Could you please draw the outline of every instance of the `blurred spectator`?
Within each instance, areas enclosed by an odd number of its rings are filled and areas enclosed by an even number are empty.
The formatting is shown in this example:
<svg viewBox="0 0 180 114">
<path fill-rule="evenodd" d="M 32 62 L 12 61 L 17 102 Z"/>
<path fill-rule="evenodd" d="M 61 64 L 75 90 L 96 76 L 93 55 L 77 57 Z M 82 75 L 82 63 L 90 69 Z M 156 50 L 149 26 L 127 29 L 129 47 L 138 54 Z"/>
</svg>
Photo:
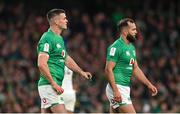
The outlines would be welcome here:
<svg viewBox="0 0 180 114">
<path fill-rule="evenodd" d="M 38 10 L 41 8 L 48 10 L 51 8 L 58 7 L 64 8 L 68 12 L 70 25 L 68 30 L 63 33 L 69 54 L 76 60 L 83 69 L 87 69 L 93 73 L 94 77 L 92 81 L 88 82 L 78 77 L 74 76 L 75 88 L 77 91 L 77 99 L 75 111 L 78 112 L 108 112 L 109 108 L 107 99 L 105 95 L 105 90 L 106 82 L 104 74 L 104 70 L 107 46 L 114 41 L 117 37 L 115 33 L 116 29 L 116 22 L 123 17 L 130 17 L 136 20 L 138 28 L 140 32 L 138 39 L 136 43 L 138 60 L 142 62 L 140 64 L 142 69 L 148 77 L 157 87 L 159 91 L 158 96 L 152 98 L 147 90 L 136 80 L 132 79 L 132 91 L 131 95 L 133 99 L 139 99 L 133 102 L 137 112 L 142 112 L 146 113 L 150 112 L 157 113 L 169 112 L 168 113 L 180 112 L 180 46 L 180 1 L 176 0 L 172 1 L 165 0 L 158 0 L 156 4 L 150 0 L 139 1 L 124 0 L 108 1 L 98 0 L 94 2 L 88 2 L 86 3 L 81 0 L 80 2 L 68 1 L 61 1 L 62 5 L 58 0 L 42 2 L 24 1 L 13 3 L 13 4 L 7 1 L 1 1 L 0 6 L 0 72 L 0 112 L 15 112 L 19 113 L 26 112 L 40 112 L 40 101 L 37 90 L 37 82 L 39 74 L 36 63 L 37 59 L 36 49 L 37 43 L 41 35 L 48 27 L 44 11 Z M 87 4 L 94 5 L 90 11 Z"/>
</svg>

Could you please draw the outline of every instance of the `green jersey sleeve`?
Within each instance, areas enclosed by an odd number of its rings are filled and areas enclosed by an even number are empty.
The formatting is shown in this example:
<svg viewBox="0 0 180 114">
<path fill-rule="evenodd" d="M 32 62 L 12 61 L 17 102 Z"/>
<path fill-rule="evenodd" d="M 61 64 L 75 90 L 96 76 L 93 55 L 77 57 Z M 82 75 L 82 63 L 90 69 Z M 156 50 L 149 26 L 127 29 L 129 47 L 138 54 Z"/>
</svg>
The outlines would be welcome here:
<svg viewBox="0 0 180 114">
<path fill-rule="evenodd" d="M 49 35 L 43 35 L 40 40 L 38 44 L 37 50 L 38 48 L 38 54 L 40 52 L 44 52 L 48 54 L 49 55 L 52 50 L 52 42 L 50 37 L 47 36 Z"/>
<path fill-rule="evenodd" d="M 119 57 L 120 51 L 116 46 L 110 46 L 107 50 L 107 61 L 111 61 L 116 63 L 117 62 Z"/>
</svg>

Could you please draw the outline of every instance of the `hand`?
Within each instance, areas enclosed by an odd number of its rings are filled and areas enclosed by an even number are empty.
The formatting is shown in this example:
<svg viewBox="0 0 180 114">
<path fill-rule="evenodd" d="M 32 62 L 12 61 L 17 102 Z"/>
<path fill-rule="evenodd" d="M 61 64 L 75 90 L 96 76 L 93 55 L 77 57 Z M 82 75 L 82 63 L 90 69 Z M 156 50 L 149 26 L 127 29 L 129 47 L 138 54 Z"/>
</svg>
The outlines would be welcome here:
<svg viewBox="0 0 180 114">
<path fill-rule="evenodd" d="M 91 73 L 90 72 L 86 72 L 82 71 L 81 70 L 80 75 L 86 78 L 87 79 L 91 79 L 92 77 Z"/>
<path fill-rule="evenodd" d="M 158 92 L 156 87 L 155 86 L 151 84 L 152 85 L 148 86 L 148 88 L 151 92 L 152 97 L 153 96 L 157 95 Z"/>
<path fill-rule="evenodd" d="M 55 90 L 57 93 L 58 94 L 62 94 L 64 91 L 64 89 L 59 86 L 59 85 L 55 83 L 53 84 L 52 85 L 52 86 Z"/>
<path fill-rule="evenodd" d="M 113 100 L 117 102 L 122 102 L 122 99 L 119 91 L 118 90 L 113 93 L 114 95 L 114 99 Z"/>
</svg>

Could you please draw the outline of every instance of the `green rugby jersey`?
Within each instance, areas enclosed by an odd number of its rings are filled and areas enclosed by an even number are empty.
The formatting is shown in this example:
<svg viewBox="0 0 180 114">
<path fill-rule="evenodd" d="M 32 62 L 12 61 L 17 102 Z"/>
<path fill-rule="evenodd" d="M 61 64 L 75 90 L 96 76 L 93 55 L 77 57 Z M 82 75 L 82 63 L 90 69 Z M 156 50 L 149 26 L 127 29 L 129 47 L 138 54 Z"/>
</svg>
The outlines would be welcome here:
<svg viewBox="0 0 180 114">
<path fill-rule="evenodd" d="M 121 36 L 120 37 L 120 38 L 116 40 L 113 44 L 108 47 L 107 52 L 107 61 L 111 61 L 116 63 L 115 68 L 114 66 L 113 72 L 115 80 L 115 83 L 120 85 L 129 86 L 130 86 L 130 82 L 132 74 L 133 69 L 133 65 L 136 59 L 136 55 L 135 48 L 132 43 L 126 44 Z"/>
<path fill-rule="evenodd" d="M 55 82 L 59 85 L 61 86 L 62 85 L 62 81 L 64 77 L 64 73 L 65 59 L 67 57 L 67 53 L 65 47 L 63 39 L 60 35 L 55 35 L 57 34 L 53 33 L 51 29 L 49 28 L 47 32 L 46 32 L 42 35 L 40 40 L 39 41 L 37 48 L 37 52 L 44 52 L 48 54 L 49 55 L 49 59 L 47 63 L 52 77 Z M 43 74 L 40 74 L 40 79 L 38 83 L 38 86 L 50 84 Z"/>
</svg>

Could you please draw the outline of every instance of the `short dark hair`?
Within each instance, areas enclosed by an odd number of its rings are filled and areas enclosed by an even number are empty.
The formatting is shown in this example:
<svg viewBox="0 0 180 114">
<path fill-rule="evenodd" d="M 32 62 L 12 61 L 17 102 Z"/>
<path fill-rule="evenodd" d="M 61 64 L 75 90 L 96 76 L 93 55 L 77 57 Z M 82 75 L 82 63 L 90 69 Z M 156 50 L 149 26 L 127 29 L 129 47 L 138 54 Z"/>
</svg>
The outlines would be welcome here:
<svg viewBox="0 0 180 114">
<path fill-rule="evenodd" d="M 62 14 L 60 13 L 65 13 L 65 10 L 61 9 L 50 9 L 52 10 L 48 11 L 47 16 L 47 20 L 49 21 L 54 17 L 57 15 Z"/>
<path fill-rule="evenodd" d="M 118 31 L 122 32 L 121 31 L 123 30 L 121 29 L 128 26 L 128 22 L 134 23 L 136 22 L 132 19 L 128 18 L 125 18 L 121 20 L 117 23 L 117 27 Z"/>
</svg>

